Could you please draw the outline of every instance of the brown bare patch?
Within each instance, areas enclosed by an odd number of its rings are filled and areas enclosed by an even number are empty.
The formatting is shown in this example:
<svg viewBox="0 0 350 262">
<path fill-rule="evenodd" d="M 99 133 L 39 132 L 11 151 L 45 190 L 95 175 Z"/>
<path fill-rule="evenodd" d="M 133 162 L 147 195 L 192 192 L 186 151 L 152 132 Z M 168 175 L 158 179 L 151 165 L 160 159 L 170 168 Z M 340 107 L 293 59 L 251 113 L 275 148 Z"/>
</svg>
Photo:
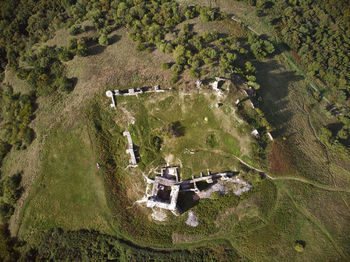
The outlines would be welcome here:
<svg viewBox="0 0 350 262">
<path fill-rule="evenodd" d="M 275 143 L 272 144 L 271 149 L 271 153 L 269 157 L 270 163 L 270 172 L 276 174 L 282 174 L 286 173 L 288 169 L 287 167 L 289 164 L 289 162 L 284 152 L 283 153 L 283 149 L 280 144 L 275 142 Z"/>
<path fill-rule="evenodd" d="M 172 236 L 172 240 L 173 244 L 177 243 L 186 242 L 190 242 L 199 240 L 204 236 L 200 235 L 186 235 L 175 233 L 173 233 Z"/>
</svg>

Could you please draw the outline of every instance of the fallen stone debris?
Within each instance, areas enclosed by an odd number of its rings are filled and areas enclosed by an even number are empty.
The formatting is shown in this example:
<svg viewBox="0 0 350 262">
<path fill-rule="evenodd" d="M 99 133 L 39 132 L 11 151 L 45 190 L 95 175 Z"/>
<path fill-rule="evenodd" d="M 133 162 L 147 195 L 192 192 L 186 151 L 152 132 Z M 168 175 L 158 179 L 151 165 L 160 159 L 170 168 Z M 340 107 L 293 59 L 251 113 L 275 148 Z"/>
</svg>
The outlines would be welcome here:
<svg viewBox="0 0 350 262">
<path fill-rule="evenodd" d="M 185 223 L 189 226 L 193 227 L 197 227 L 199 225 L 199 221 L 197 217 L 196 217 L 194 212 L 193 211 L 189 211 L 191 212 L 188 212 L 188 217 Z"/>
<path fill-rule="evenodd" d="M 164 92 L 166 91 L 162 89 L 161 90 L 159 85 L 155 85 L 157 86 L 149 87 L 133 88 L 121 90 L 113 90 L 115 91 L 107 90 L 106 92 L 106 96 L 112 99 L 112 103 L 109 105 L 113 108 L 117 107 L 116 106 L 116 96 L 137 96 L 141 94 L 148 93 L 159 93 Z"/>
<path fill-rule="evenodd" d="M 130 154 L 130 158 L 129 162 L 131 164 L 127 167 L 131 166 L 132 167 L 138 167 L 136 158 L 133 144 L 132 139 L 130 133 L 131 132 L 125 131 L 124 133 L 123 131 L 123 136 L 126 136 L 128 141 L 128 149 L 126 149 L 126 153 Z"/>
<path fill-rule="evenodd" d="M 195 193 L 194 199 L 210 198 L 212 193 L 218 192 L 222 195 L 228 193 L 226 186 L 227 183 L 235 183 L 241 187 L 234 192 L 237 196 L 249 190 L 252 186 L 248 183 L 238 178 L 232 178 L 235 174 L 232 172 L 226 172 L 211 174 L 208 169 L 208 176 L 203 176 L 203 174 L 199 177 L 181 181 L 179 177 L 178 168 L 177 166 L 167 166 L 161 169 L 161 173 L 153 180 L 145 176 L 147 184 L 145 196 L 140 200 L 136 201 L 137 204 L 146 203 L 146 206 L 150 208 L 159 208 L 169 210 L 174 214 L 177 215 L 182 213 L 181 207 L 179 207 L 177 202 L 179 193 L 191 191 Z M 210 186 L 205 190 L 199 190 L 197 183 L 199 182 L 206 182 Z M 151 192 L 150 191 L 151 184 L 153 186 Z"/>
</svg>

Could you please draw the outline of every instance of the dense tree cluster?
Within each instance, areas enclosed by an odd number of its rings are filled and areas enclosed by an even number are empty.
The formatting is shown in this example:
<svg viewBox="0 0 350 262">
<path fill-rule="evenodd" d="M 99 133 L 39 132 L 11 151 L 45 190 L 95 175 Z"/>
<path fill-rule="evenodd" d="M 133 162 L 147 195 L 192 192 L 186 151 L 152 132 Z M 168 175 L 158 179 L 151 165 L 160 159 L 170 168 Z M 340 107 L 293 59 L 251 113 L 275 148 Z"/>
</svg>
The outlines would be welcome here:
<svg viewBox="0 0 350 262">
<path fill-rule="evenodd" d="M 23 248 L 21 254 L 18 258 L 19 261 L 34 261 L 37 259 L 43 260 L 58 261 L 67 260 L 82 261 L 90 260 L 88 261 L 199 261 L 239 261 L 240 257 L 233 250 L 228 248 L 224 245 L 219 249 L 214 245 L 210 247 L 208 246 L 197 248 L 190 250 L 171 250 L 167 251 L 155 250 L 148 248 L 143 248 L 109 235 L 102 234 L 97 231 L 79 230 L 81 231 L 64 231 L 61 229 L 56 229 L 45 232 L 44 231 L 39 241 L 31 246 L 29 245 Z"/>
<path fill-rule="evenodd" d="M 8 220 L 13 213 L 14 212 L 14 208 L 22 192 L 22 188 L 20 187 L 21 179 L 21 173 L 20 173 L 15 174 L 15 175 L 1 179 L 0 182 L 0 218 L 1 218 L 3 222 Z"/>
<path fill-rule="evenodd" d="M 250 51 L 243 46 L 245 42 L 233 36 L 220 36 L 215 32 L 208 32 L 198 35 L 192 31 L 189 24 L 183 24 L 182 29 L 175 34 L 176 38 L 171 41 L 163 40 L 157 45 L 162 52 L 167 53 L 173 53 L 175 63 L 171 67 L 173 74 L 173 82 L 176 82 L 183 71 L 187 69 L 190 76 L 194 78 L 198 78 L 205 73 L 204 68 L 212 68 L 217 67 L 221 75 L 229 77 L 233 74 L 239 75 L 248 80 L 250 85 L 258 89 L 259 85 L 255 81 L 255 68 L 252 63 L 248 61 L 254 58 L 260 59 L 264 57 L 268 54 L 273 54 L 274 50 L 272 43 L 267 40 L 262 40 L 249 35 L 248 40 L 250 44 Z M 249 40 L 256 39 L 257 41 Z"/>
<path fill-rule="evenodd" d="M 0 156 L 4 156 L 13 145 L 17 149 L 25 149 L 32 141 L 34 137 L 34 131 L 29 127 L 29 123 L 33 120 L 33 114 L 35 110 L 35 97 L 33 94 L 29 95 L 17 93 L 13 93 L 12 87 L 8 85 L 5 85 L 1 93 L 0 100 L 0 111 L 3 118 L 0 124 L 1 131 L 0 132 Z"/>
<path fill-rule="evenodd" d="M 54 32 L 57 27 L 65 18 L 64 12 L 66 7 L 76 2 L 68 0 L 64 1 L 53 1 L 43 0 L 39 1 L 33 0 L 16 0 L 10 1 L 2 0 L 0 3 L 1 8 L 0 17 L 0 71 L 3 71 L 8 63 L 12 67 L 17 67 L 19 61 L 19 57 L 23 54 L 27 43 L 30 45 L 37 42 L 42 39 L 44 40 L 49 34 Z"/>
<path fill-rule="evenodd" d="M 320 0 L 306 0 L 302 1 L 294 0 L 243 0 L 252 5 L 257 6 L 258 10 L 258 15 L 262 15 L 266 14 L 270 15 L 271 26 L 274 26 L 276 37 L 288 45 L 293 51 L 295 59 L 301 64 L 311 77 L 315 77 L 323 82 L 329 99 L 336 105 L 341 113 L 337 116 L 342 124 L 342 128 L 330 135 L 327 141 L 332 143 L 336 143 L 340 142 L 345 145 L 350 145 L 350 74 L 350 6 L 348 1 Z"/>
<path fill-rule="evenodd" d="M 37 96 L 48 95 L 59 89 L 68 92 L 73 89 L 73 81 L 66 77 L 66 66 L 60 61 L 59 56 L 64 60 L 69 59 L 74 53 L 78 53 L 79 47 L 75 38 L 75 42 L 72 40 L 70 46 L 66 49 L 44 46 L 40 47 L 37 53 L 31 52 L 23 57 L 28 66 L 23 68 L 18 69 L 18 77 L 27 81 L 31 88 L 36 92 Z"/>
</svg>

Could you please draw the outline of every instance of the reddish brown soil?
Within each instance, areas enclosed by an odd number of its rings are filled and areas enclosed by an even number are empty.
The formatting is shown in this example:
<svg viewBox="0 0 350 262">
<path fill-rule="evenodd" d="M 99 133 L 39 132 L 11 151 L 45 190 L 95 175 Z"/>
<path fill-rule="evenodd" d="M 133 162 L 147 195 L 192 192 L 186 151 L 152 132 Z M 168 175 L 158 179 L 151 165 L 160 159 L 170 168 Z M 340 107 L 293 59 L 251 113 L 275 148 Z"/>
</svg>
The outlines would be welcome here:
<svg viewBox="0 0 350 262">
<path fill-rule="evenodd" d="M 271 153 L 269 157 L 270 161 L 270 172 L 274 174 L 283 174 L 287 172 L 288 171 L 289 161 L 286 155 L 283 150 L 283 148 L 280 144 L 275 142 L 272 146 L 271 151 Z"/>
</svg>

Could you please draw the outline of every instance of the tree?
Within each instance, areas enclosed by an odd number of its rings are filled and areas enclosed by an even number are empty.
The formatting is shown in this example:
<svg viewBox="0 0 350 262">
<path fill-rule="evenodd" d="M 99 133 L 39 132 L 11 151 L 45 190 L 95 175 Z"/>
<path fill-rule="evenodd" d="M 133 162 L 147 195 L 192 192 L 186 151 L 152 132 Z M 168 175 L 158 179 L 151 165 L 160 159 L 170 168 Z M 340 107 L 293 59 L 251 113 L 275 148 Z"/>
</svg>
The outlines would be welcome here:
<svg viewBox="0 0 350 262">
<path fill-rule="evenodd" d="M 109 44 L 109 40 L 106 34 L 102 34 L 98 39 L 99 44 L 102 46 L 108 46 Z"/>
<path fill-rule="evenodd" d="M 275 49 L 273 45 L 270 41 L 266 40 L 264 40 L 264 46 L 267 53 L 271 55 L 272 54 L 275 52 Z"/>
<path fill-rule="evenodd" d="M 200 75 L 198 71 L 192 68 L 192 69 L 189 70 L 189 75 L 193 78 L 199 78 Z"/>
<path fill-rule="evenodd" d="M 0 165 L 2 161 L 10 150 L 11 148 L 11 147 L 7 142 L 3 141 L 0 138 Z"/>
<path fill-rule="evenodd" d="M 186 49 L 183 45 L 180 45 L 176 46 L 176 47 L 174 51 L 174 55 L 173 53 L 175 61 L 175 62 L 180 65 L 184 65 L 186 62 L 186 56 L 185 58 Z"/>
<path fill-rule="evenodd" d="M 178 64 L 173 64 L 175 65 L 172 65 L 171 69 L 175 76 L 176 75 L 177 75 L 181 73 L 183 69 L 182 65 Z"/>
<path fill-rule="evenodd" d="M 170 68 L 170 64 L 168 63 L 163 63 L 162 65 L 162 69 L 165 70 L 169 69 Z"/>
<path fill-rule="evenodd" d="M 176 121 L 172 123 L 171 122 L 169 129 L 172 135 L 172 136 L 176 137 L 180 137 L 185 135 L 185 128 L 180 121 Z"/>
<path fill-rule="evenodd" d="M 76 35 L 82 32 L 82 29 L 81 25 L 74 25 L 70 28 L 69 33 L 72 35 Z"/>
<path fill-rule="evenodd" d="M 306 244 L 305 241 L 300 240 L 296 240 L 298 241 L 295 241 L 294 249 L 298 252 L 303 252 L 305 248 Z"/>
<path fill-rule="evenodd" d="M 59 87 L 62 91 L 67 93 L 71 92 L 74 88 L 74 84 L 73 80 L 70 79 L 64 76 L 64 77 L 59 78 L 58 83 L 59 83 Z"/>
<path fill-rule="evenodd" d="M 13 206 L 10 205 L 10 204 L 3 202 L 5 201 L 0 200 L 0 215 L 4 220 L 8 220 L 11 216 L 13 214 L 14 210 Z"/>
<path fill-rule="evenodd" d="M 71 60 L 73 57 L 72 53 L 66 48 L 64 48 L 59 55 L 59 58 L 60 60 L 65 62 Z"/>
</svg>

